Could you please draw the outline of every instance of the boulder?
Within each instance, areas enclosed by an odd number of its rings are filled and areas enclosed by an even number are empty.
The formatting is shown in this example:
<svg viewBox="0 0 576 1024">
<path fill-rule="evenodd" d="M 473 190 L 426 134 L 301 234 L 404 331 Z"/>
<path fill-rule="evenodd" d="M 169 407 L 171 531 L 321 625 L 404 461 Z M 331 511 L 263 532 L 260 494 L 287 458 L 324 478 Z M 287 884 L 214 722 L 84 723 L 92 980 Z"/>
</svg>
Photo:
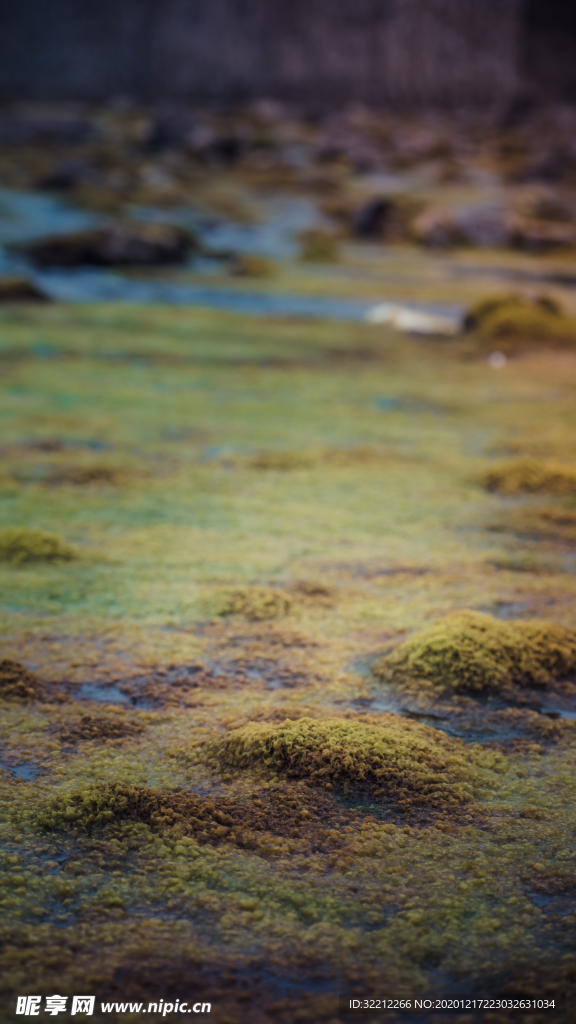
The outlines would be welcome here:
<svg viewBox="0 0 576 1024">
<path fill-rule="evenodd" d="M 393 201 L 388 198 L 377 198 L 369 201 L 358 210 L 354 219 L 354 233 L 357 237 L 371 239 L 383 237 L 389 220 L 393 211 Z"/>
<path fill-rule="evenodd" d="M 66 267 L 83 266 L 148 266 L 183 263 L 191 250 L 198 249 L 198 243 L 193 233 L 183 228 L 173 226 L 140 224 L 119 224 L 111 226 L 64 235 L 45 238 L 20 247 L 36 265 L 44 267 L 55 266 Z"/>
</svg>

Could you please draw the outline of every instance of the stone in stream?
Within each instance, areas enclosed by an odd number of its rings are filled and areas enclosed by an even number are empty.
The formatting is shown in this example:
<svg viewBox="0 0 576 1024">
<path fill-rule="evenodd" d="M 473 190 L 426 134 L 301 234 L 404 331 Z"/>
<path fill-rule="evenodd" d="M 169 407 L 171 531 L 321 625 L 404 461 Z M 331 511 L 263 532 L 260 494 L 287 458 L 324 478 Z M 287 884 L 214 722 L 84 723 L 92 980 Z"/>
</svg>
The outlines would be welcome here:
<svg viewBox="0 0 576 1024">
<path fill-rule="evenodd" d="M 55 266 L 65 267 L 86 266 L 151 266 L 183 263 L 191 251 L 199 248 L 197 240 L 192 232 L 181 227 L 153 224 L 119 224 L 105 227 L 41 239 L 19 247 L 36 265 L 44 267 Z"/>
</svg>

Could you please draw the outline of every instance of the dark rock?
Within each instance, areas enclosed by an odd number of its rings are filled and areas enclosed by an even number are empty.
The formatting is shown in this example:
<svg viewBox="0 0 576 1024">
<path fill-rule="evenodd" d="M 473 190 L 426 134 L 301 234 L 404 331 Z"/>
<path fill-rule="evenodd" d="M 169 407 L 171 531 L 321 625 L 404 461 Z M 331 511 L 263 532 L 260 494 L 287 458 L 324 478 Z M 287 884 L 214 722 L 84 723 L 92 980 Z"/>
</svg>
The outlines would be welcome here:
<svg viewBox="0 0 576 1024">
<path fill-rule="evenodd" d="M 88 164 L 78 161 L 69 160 L 56 164 L 53 169 L 36 181 L 36 187 L 43 190 L 64 191 L 71 190 L 87 182 L 91 182 L 98 178 L 97 172 Z"/>
<path fill-rule="evenodd" d="M 78 232 L 73 234 L 51 237 L 20 247 L 36 265 L 69 267 L 86 265 L 95 266 L 150 266 L 183 263 L 191 250 L 198 248 L 198 243 L 192 232 L 180 227 L 161 225 L 120 224 L 103 228 Z"/>
<path fill-rule="evenodd" d="M 362 238 L 379 238 L 384 236 L 387 224 L 393 212 L 393 200 L 386 198 L 371 200 L 358 211 L 354 220 L 354 234 Z"/>
<path fill-rule="evenodd" d="M 11 277 L 0 278 L 0 303 L 17 302 L 51 302 L 50 297 L 37 286 L 34 282 L 23 276 L 9 276 Z"/>
</svg>

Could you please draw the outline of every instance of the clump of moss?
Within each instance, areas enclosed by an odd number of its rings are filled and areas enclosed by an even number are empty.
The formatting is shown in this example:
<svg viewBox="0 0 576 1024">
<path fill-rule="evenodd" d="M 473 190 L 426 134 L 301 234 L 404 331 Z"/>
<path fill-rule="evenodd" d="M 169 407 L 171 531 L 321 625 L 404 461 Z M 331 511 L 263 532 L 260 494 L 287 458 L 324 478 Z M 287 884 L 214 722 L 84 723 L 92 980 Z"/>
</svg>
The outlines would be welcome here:
<svg viewBox="0 0 576 1024">
<path fill-rule="evenodd" d="M 73 829 L 85 832 L 118 821 L 144 822 L 162 834 L 174 828 L 181 833 L 190 834 L 197 832 L 204 838 L 215 838 L 227 834 L 232 821 L 217 810 L 214 802 L 197 795 L 188 793 L 175 794 L 169 791 L 147 787 L 130 786 L 120 783 L 104 783 L 70 795 L 58 796 L 50 801 L 39 817 L 39 824 L 50 830 L 68 830 Z"/>
<path fill-rule="evenodd" d="M 91 465 L 75 465 L 56 467 L 49 477 L 49 482 L 55 484 L 71 484 L 76 486 L 99 485 L 106 485 L 115 486 L 121 484 L 125 476 L 119 468 L 102 464 L 95 464 Z"/>
<path fill-rule="evenodd" d="M 225 764 L 237 768 L 257 766 L 294 778 L 306 779 L 320 786 L 336 786 L 345 790 L 368 791 L 401 808 L 420 805 L 431 807 L 462 803 L 470 799 L 468 784 L 472 778 L 464 744 L 436 730 L 403 719 L 395 715 L 381 716 L 379 722 L 335 719 L 320 721 L 309 718 L 286 721 L 280 725 L 253 723 L 232 732 L 220 743 L 219 754 Z"/>
<path fill-rule="evenodd" d="M 110 741 L 140 734 L 143 730 L 143 726 L 139 723 L 126 721 L 116 715 L 102 716 L 85 714 L 78 721 L 68 723 L 61 728 L 58 734 L 60 739 L 63 743 L 72 744 L 82 741 Z"/>
<path fill-rule="evenodd" d="M 487 614 L 464 610 L 446 617 L 402 645 L 389 655 L 380 659 L 373 667 L 374 674 L 382 678 L 441 693 L 457 692 L 477 694 L 487 692 L 500 692 L 511 686 L 546 687 L 564 678 L 576 669 L 576 632 L 565 627 L 543 622 L 502 622 Z"/>
<path fill-rule="evenodd" d="M 248 462 L 249 467 L 255 469 L 263 471 L 278 471 L 285 472 L 298 469 L 309 468 L 314 464 L 314 459 L 312 453 L 289 451 L 291 450 L 265 450 L 250 459 Z"/>
<path fill-rule="evenodd" d="M 512 496 L 524 493 L 550 493 L 567 494 L 576 493 L 576 467 L 550 461 L 542 461 L 530 458 L 509 461 L 501 464 L 488 471 L 483 478 L 484 485 L 488 491 L 506 496 Z"/>
<path fill-rule="evenodd" d="M 495 522 L 489 527 L 493 532 L 502 533 L 511 532 L 520 537 L 548 541 L 555 543 L 570 545 L 576 543 L 576 512 L 567 509 L 550 507 L 546 506 L 538 509 L 530 508 L 516 509 L 513 514 Z M 516 554 L 515 558 L 522 557 L 537 562 L 538 558 L 532 553 Z"/>
<path fill-rule="evenodd" d="M 576 343 L 576 318 L 566 315 L 555 300 L 547 296 L 542 296 L 532 300 L 516 295 L 500 295 L 485 298 L 470 309 L 466 321 L 468 329 L 477 332 L 481 339 L 508 355 L 529 344 L 543 345 L 553 347 L 573 347 Z"/>
<path fill-rule="evenodd" d="M 300 259 L 305 262 L 322 263 L 331 263 L 338 262 L 340 255 L 337 241 L 333 233 L 319 229 L 308 229 L 300 234 L 301 248 L 300 255 Z"/>
<path fill-rule="evenodd" d="M 39 678 L 33 673 L 28 670 L 20 663 L 11 659 L 1 659 L 0 664 L 0 698 L 24 701 L 30 701 L 39 699 L 43 696 L 44 688 Z"/>
<path fill-rule="evenodd" d="M 279 787 L 256 791 L 251 798 L 240 796 L 222 797 L 215 801 L 197 794 L 116 783 L 99 784 L 83 791 L 50 800 L 39 815 L 38 823 L 50 831 L 76 831 L 93 833 L 119 822 L 144 823 L 160 835 L 176 843 L 175 853 L 193 853 L 194 844 L 217 846 L 223 843 L 236 845 L 266 857 L 340 849 L 356 837 L 356 829 L 364 823 L 364 812 L 342 806 L 331 793 L 294 782 Z"/>
<path fill-rule="evenodd" d="M 260 255 L 254 254 L 243 254 L 235 257 L 231 264 L 230 268 L 231 272 L 234 276 L 255 278 L 268 278 L 273 277 L 276 273 L 276 266 L 272 260 Z"/>
<path fill-rule="evenodd" d="M 318 581 L 306 579 L 292 581 L 290 588 L 298 597 L 312 604 L 318 604 L 326 606 L 330 606 L 333 602 L 335 595 L 334 589 Z"/>
<path fill-rule="evenodd" d="M 75 550 L 58 536 L 51 533 L 24 527 L 15 527 L 0 530 L 0 561 L 9 562 L 16 565 L 23 565 L 33 563 L 59 563 L 73 559 L 76 555 Z"/>
<path fill-rule="evenodd" d="M 217 613 L 223 617 L 236 615 L 241 616 L 251 621 L 261 621 L 283 617 L 289 613 L 291 606 L 291 601 L 287 595 L 270 587 L 247 587 L 229 591 L 224 594 Z"/>
</svg>

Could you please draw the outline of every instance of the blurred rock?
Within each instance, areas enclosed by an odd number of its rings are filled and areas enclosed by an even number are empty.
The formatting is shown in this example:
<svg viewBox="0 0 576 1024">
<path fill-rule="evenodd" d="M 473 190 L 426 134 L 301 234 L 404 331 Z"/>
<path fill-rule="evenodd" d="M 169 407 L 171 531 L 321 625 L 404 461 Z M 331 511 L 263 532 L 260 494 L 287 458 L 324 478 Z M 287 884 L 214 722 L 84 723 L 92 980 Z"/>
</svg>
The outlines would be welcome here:
<svg viewBox="0 0 576 1024">
<path fill-rule="evenodd" d="M 51 298 L 31 280 L 23 276 L 11 276 L 0 278 L 0 303 L 41 303 L 50 302 Z"/>
<path fill-rule="evenodd" d="M 502 247 L 508 243 L 510 235 L 507 213 L 504 207 L 494 204 L 481 205 L 455 208 L 450 208 L 439 205 L 431 206 L 412 221 L 411 229 L 414 239 L 424 245 L 433 248 L 445 248 L 461 245 L 490 248 Z"/>
<path fill-rule="evenodd" d="M 569 249 L 576 246 L 576 225 L 525 219 L 517 217 L 511 220 L 511 242 L 515 247 L 538 253 L 558 249 Z"/>
<path fill-rule="evenodd" d="M 359 209 L 354 219 L 354 233 L 357 237 L 372 239 L 384 237 L 386 226 L 391 217 L 393 209 L 393 202 L 390 198 L 372 199 Z"/>
<path fill-rule="evenodd" d="M 360 238 L 393 242 L 405 241 L 412 237 L 411 224 L 422 211 L 422 201 L 407 194 L 374 197 L 352 213 L 352 231 L 355 236 Z"/>
<path fill-rule="evenodd" d="M 86 265 L 99 266 L 149 266 L 182 263 L 191 251 L 199 248 L 197 240 L 191 232 L 183 228 L 163 225 L 132 224 L 128 225 L 118 225 L 66 235 L 49 237 L 20 247 L 36 265 L 69 267 Z"/>
<path fill-rule="evenodd" d="M 446 207 L 439 205 L 432 205 L 412 221 L 411 229 L 414 239 L 421 244 L 433 248 L 447 248 L 462 242 L 462 237 L 460 233 L 454 212 Z"/>
<path fill-rule="evenodd" d="M 67 191 L 72 190 L 86 183 L 97 181 L 99 176 L 97 171 L 86 162 L 75 160 L 65 160 L 58 163 L 46 174 L 37 180 L 36 187 L 43 190 L 60 191 Z"/>
<path fill-rule="evenodd" d="M 507 211 L 503 206 L 495 204 L 482 205 L 459 208 L 456 215 L 457 228 L 465 243 L 479 247 L 488 248 L 502 247 L 509 242 L 509 229 L 507 221 Z"/>
</svg>

